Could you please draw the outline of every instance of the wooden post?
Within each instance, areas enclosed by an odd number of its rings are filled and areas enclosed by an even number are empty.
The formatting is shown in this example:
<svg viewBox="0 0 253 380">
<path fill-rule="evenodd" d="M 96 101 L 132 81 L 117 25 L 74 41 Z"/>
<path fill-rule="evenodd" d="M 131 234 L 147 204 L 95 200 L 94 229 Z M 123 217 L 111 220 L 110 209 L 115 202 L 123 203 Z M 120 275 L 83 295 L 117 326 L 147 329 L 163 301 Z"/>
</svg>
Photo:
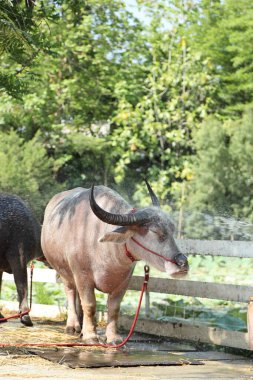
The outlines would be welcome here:
<svg viewBox="0 0 253 380">
<path fill-rule="evenodd" d="M 253 349 L 253 297 L 250 297 L 250 299 L 247 312 L 247 320 L 248 338 L 249 347 L 252 351 Z"/>
</svg>

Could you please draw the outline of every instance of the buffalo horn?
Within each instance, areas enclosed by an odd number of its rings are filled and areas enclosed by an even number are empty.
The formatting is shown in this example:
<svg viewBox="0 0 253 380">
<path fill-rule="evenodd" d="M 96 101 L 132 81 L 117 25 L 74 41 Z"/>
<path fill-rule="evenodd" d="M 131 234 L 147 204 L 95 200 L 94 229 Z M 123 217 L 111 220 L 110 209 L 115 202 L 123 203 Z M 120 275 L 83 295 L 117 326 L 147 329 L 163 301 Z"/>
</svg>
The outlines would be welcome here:
<svg viewBox="0 0 253 380">
<path fill-rule="evenodd" d="M 97 217 L 104 222 L 110 224 L 114 225 L 123 226 L 138 225 L 147 223 L 151 221 L 152 219 L 152 215 L 149 215 L 147 211 L 143 210 L 137 211 L 135 213 L 125 214 L 114 214 L 106 211 L 101 208 L 96 202 L 94 196 L 94 185 L 92 185 L 90 193 L 90 205 L 92 210 Z"/>
<path fill-rule="evenodd" d="M 145 182 L 147 186 L 152 202 L 153 206 L 160 207 L 160 203 L 157 197 L 151 187 L 147 180 L 145 178 Z"/>
</svg>

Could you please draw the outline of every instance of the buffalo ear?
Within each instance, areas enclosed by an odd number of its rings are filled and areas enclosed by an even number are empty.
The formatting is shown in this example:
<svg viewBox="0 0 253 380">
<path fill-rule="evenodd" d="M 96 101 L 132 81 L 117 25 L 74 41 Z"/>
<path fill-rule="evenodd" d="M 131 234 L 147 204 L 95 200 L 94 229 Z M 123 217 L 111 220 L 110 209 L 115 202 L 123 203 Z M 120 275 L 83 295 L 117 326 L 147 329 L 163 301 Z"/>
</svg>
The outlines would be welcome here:
<svg viewBox="0 0 253 380">
<path fill-rule="evenodd" d="M 100 237 L 98 241 L 101 242 L 105 242 L 122 243 L 126 242 L 126 240 L 135 234 L 135 231 L 134 230 L 127 227 L 121 227 L 123 226 L 119 227 L 118 227 L 112 231 L 106 233 L 104 236 Z"/>
</svg>

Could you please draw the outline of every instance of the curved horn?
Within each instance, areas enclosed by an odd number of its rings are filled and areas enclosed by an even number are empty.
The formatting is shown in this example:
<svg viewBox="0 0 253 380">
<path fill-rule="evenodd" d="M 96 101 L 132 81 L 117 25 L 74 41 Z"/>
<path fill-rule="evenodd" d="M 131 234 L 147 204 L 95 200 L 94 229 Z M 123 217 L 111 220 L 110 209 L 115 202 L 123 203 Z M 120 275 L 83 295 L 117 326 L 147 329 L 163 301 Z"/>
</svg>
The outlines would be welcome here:
<svg viewBox="0 0 253 380">
<path fill-rule="evenodd" d="M 146 179 L 145 178 L 145 182 L 147 186 L 152 202 L 153 205 L 157 207 L 160 207 L 160 203 L 157 197 L 151 187 Z"/>
<path fill-rule="evenodd" d="M 114 225 L 123 226 L 137 225 L 149 222 L 151 221 L 153 216 L 148 214 L 148 212 L 144 210 L 138 211 L 136 213 L 126 214 L 116 214 L 110 213 L 102 209 L 96 202 L 94 196 L 94 185 L 92 185 L 90 193 L 90 205 L 92 210 L 97 217 L 104 222 L 110 224 Z"/>
</svg>

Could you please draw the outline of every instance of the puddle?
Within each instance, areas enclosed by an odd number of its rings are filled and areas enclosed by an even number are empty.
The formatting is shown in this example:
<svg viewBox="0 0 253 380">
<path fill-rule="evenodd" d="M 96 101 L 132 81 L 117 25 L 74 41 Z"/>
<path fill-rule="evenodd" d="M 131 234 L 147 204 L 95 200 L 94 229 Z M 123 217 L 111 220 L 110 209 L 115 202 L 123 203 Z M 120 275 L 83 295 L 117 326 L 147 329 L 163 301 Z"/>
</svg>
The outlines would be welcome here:
<svg viewBox="0 0 253 380">
<path fill-rule="evenodd" d="M 44 350 L 36 349 L 28 350 L 33 354 L 35 354 L 43 358 L 59 364 L 64 364 L 71 368 L 86 368 L 109 367 L 122 367 L 145 366 L 170 366 L 193 365 L 198 365 L 204 363 L 194 360 L 190 360 L 183 356 L 180 356 L 170 353 L 155 351 L 123 350 L 92 350 L 78 349 L 73 348 L 69 349 L 59 349 L 55 350 L 49 349 Z"/>
</svg>

